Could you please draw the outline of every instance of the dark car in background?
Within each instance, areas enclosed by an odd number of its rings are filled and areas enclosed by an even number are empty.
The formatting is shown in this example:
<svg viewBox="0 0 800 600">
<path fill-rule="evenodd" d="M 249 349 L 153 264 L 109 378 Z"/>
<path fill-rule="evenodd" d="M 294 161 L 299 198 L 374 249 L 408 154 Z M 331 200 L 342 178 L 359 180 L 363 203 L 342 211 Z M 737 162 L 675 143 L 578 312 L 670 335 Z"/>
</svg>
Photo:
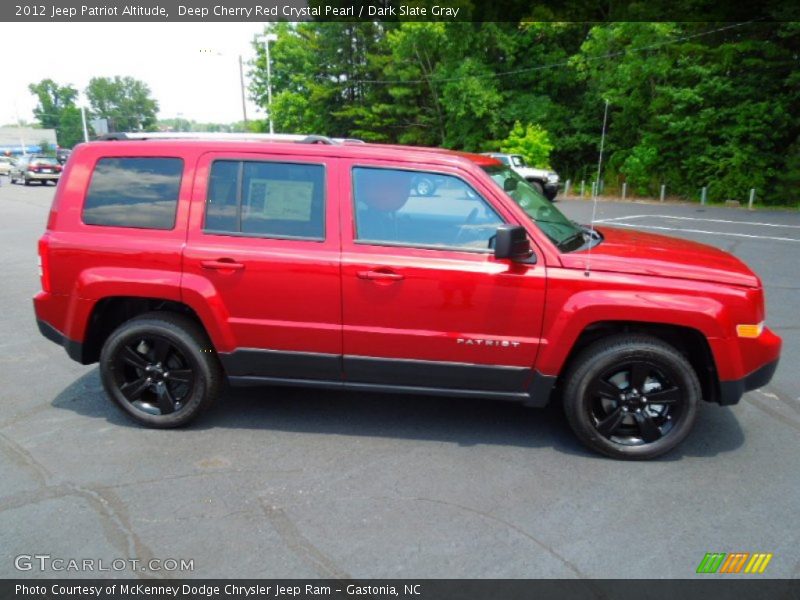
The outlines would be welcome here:
<svg viewBox="0 0 800 600">
<path fill-rule="evenodd" d="M 59 163 L 63 166 L 66 162 L 70 155 L 72 151 L 71 149 L 63 148 L 59 148 L 56 153 L 56 158 Z"/>
</svg>

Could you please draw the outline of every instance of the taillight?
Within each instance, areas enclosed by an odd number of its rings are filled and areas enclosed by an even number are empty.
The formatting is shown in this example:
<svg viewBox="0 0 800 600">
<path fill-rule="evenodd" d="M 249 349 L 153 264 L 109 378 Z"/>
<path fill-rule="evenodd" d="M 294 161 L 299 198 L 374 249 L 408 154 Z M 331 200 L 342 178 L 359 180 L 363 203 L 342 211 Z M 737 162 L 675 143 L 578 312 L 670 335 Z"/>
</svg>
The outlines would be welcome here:
<svg viewBox="0 0 800 600">
<path fill-rule="evenodd" d="M 46 292 L 50 292 L 50 279 L 49 272 L 48 249 L 49 245 L 46 235 L 39 239 L 38 248 L 38 261 L 39 273 L 42 290 Z"/>
<path fill-rule="evenodd" d="M 27 170 L 27 171 L 32 172 L 37 172 L 39 167 L 35 165 L 28 165 Z"/>
</svg>

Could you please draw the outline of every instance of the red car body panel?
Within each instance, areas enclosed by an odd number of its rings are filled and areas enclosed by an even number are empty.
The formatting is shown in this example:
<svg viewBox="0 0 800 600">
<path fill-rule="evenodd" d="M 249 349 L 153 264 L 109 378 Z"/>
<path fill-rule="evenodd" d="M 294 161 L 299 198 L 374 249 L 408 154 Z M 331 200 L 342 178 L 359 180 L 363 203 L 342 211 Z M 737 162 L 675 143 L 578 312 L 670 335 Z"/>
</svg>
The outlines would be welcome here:
<svg viewBox="0 0 800 600">
<path fill-rule="evenodd" d="M 114 297 L 156 298 L 187 304 L 200 319 L 219 354 L 251 351 L 306 353 L 343 360 L 342 378 L 370 370 L 365 360 L 504 367 L 527 376 L 513 385 L 526 390 L 532 373 L 558 377 L 581 333 L 594 324 L 618 321 L 679 326 L 700 332 L 709 343 L 719 381 L 737 382 L 778 359 L 781 340 L 767 329 L 757 339 L 738 338 L 735 325 L 763 322 L 764 295 L 759 279 L 736 257 L 704 245 L 653 234 L 600 227 L 604 241 L 590 251 L 561 253 L 519 206 L 508 198 L 480 167 L 500 163 L 488 157 L 440 150 L 369 144 L 313 145 L 288 143 L 181 141 L 98 142 L 77 146 L 60 181 L 40 251 L 44 269 L 43 290 L 35 298 L 36 316 L 72 344 L 84 342 L 92 315 L 101 300 Z M 524 226 L 538 261 L 532 265 L 497 259 L 490 253 L 383 246 L 355 242 L 351 174 L 353 166 L 384 166 L 454 175 L 470 184 L 509 223 Z M 210 163 L 217 158 L 289 161 L 324 165 L 326 174 L 325 241 L 293 240 L 210 234 L 202 231 Z M 83 202 L 94 166 L 101 157 L 179 157 L 185 162 L 174 229 L 165 231 L 86 225 L 80 220 Z M 364 280 L 361 272 L 394 272 L 400 281 Z M 207 268 L 221 260 L 240 264 L 241 269 Z"/>
</svg>

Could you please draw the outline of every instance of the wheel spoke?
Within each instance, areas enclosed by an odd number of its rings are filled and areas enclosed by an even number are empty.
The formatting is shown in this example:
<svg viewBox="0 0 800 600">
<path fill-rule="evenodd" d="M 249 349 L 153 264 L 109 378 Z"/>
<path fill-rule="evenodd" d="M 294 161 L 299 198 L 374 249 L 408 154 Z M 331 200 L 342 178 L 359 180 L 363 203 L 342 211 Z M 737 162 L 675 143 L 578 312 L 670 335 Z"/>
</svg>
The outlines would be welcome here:
<svg viewBox="0 0 800 600">
<path fill-rule="evenodd" d="M 122 360 L 136 368 L 144 370 L 147 367 L 148 363 L 147 359 L 130 346 L 125 346 L 122 355 Z"/>
<path fill-rule="evenodd" d="M 155 361 L 160 363 L 165 364 L 171 349 L 170 343 L 165 340 L 161 339 L 156 339 L 153 350 L 154 352 Z"/>
<path fill-rule="evenodd" d="M 162 414 L 168 414 L 174 412 L 176 408 L 175 404 L 175 400 L 166 384 L 160 383 L 157 387 L 157 395 L 159 407 Z"/>
<path fill-rule="evenodd" d="M 122 384 L 119 389 L 122 394 L 131 402 L 139 399 L 143 391 L 147 389 L 150 384 L 144 375 L 136 380 Z"/>
<path fill-rule="evenodd" d="M 618 407 L 613 411 L 597 425 L 597 431 L 607 437 L 613 433 L 620 425 L 624 418 L 624 413 L 620 407 Z"/>
<path fill-rule="evenodd" d="M 631 365 L 629 380 L 630 388 L 641 392 L 644 388 L 644 384 L 650 372 L 650 368 L 645 364 L 640 362 L 636 362 Z"/>
<path fill-rule="evenodd" d="M 621 390 L 611 383 L 602 379 L 599 378 L 595 379 L 590 388 L 589 393 L 593 396 L 599 396 L 610 399 L 618 400 Z"/>
<path fill-rule="evenodd" d="M 169 370 L 169 380 L 178 383 L 190 383 L 192 379 L 193 375 L 192 370 L 188 369 L 178 369 L 174 370 Z"/>
<path fill-rule="evenodd" d="M 651 417 L 645 412 L 634 412 L 633 415 L 644 442 L 649 443 L 656 441 L 661 437 L 661 433 Z"/>
<path fill-rule="evenodd" d="M 680 390 L 676 387 L 672 387 L 667 389 L 647 393 L 646 396 L 649 404 L 675 404 L 681 400 L 681 395 Z"/>
</svg>

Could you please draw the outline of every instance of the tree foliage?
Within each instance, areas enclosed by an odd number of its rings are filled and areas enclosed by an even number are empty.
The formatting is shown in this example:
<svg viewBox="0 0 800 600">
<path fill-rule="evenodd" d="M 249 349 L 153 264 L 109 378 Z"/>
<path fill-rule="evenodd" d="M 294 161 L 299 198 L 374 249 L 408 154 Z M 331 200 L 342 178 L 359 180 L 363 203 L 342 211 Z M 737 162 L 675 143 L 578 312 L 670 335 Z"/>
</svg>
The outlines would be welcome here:
<svg viewBox="0 0 800 600">
<path fill-rule="evenodd" d="M 608 189 L 625 181 L 637 192 L 654 194 L 663 183 L 670 193 L 696 198 L 702 186 L 708 186 L 710 199 L 744 198 L 753 186 L 768 203 L 796 203 L 798 199 L 800 128 L 800 23 L 753 22 L 748 24 L 617 22 L 600 24 L 541 22 L 504 23 L 426 22 L 335 23 L 310 22 L 298 24 L 276 23 L 269 26 L 279 39 L 271 45 L 274 120 L 277 130 L 359 137 L 369 141 L 440 146 L 473 151 L 490 150 L 520 136 L 514 133 L 517 122 L 526 131 L 546 133 L 552 146 L 548 162 L 565 177 L 590 179 L 597 160 L 605 99 L 610 102 L 605 176 Z M 258 56 L 252 67 L 252 96 L 266 107 L 266 65 L 263 45 L 255 43 Z"/>
<path fill-rule="evenodd" d="M 157 123 L 158 103 L 151 96 L 151 92 L 148 86 L 143 82 L 130 77 L 116 76 L 112 78 L 104 77 L 97 77 L 90 80 L 85 92 L 94 117 L 108 119 L 109 131 L 142 131 L 153 130 Z"/>
<path fill-rule="evenodd" d="M 28 85 L 30 92 L 37 98 L 38 102 L 33 112 L 41 127 L 49 129 L 55 129 L 58 143 L 61 147 L 71 147 L 83 139 L 81 114 L 75 103 L 78 93 L 77 89 L 70 85 L 60 85 L 51 79 L 45 79 L 37 83 Z"/>
<path fill-rule="evenodd" d="M 547 131 L 539 125 L 530 124 L 522 125 L 518 120 L 512 128 L 507 138 L 501 143 L 500 148 L 503 152 L 511 154 L 521 154 L 529 165 L 544 168 L 550 168 L 549 160 L 553 147 Z"/>
</svg>

